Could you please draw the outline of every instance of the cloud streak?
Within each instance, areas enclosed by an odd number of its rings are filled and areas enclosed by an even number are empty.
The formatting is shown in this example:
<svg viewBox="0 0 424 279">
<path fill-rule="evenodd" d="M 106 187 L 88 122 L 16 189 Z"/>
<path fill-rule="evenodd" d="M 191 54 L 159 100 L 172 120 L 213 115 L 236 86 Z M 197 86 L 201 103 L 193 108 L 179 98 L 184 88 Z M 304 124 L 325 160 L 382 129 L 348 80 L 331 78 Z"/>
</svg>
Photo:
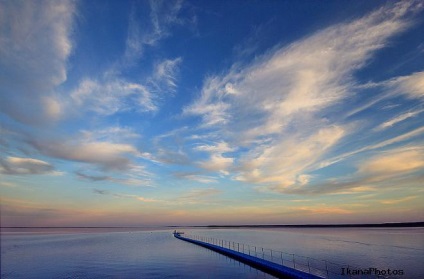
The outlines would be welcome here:
<svg viewBox="0 0 424 279">
<path fill-rule="evenodd" d="M 294 187 L 284 189 L 276 187 L 272 189 L 282 193 L 293 194 L 313 195 L 328 194 L 357 194 L 363 192 L 372 192 L 379 188 L 380 193 L 385 189 L 394 188 L 400 185 L 414 187 L 419 187 L 421 181 L 423 177 L 419 173 L 424 167 L 424 149 L 419 146 L 404 148 L 398 148 L 387 151 L 381 152 L 369 158 L 358 162 L 356 168 L 356 172 L 342 177 L 335 177 L 319 183 L 314 183 L 304 186 L 298 185 Z"/>
<path fill-rule="evenodd" d="M 416 110 L 411 111 L 404 113 L 403 113 L 391 119 L 386 121 L 375 128 L 376 131 L 380 131 L 391 127 L 395 125 L 400 122 L 404 121 L 410 118 L 415 117 L 424 112 L 424 109 L 418 109 Z"/>
<path fill-rule="evenodd" d="M 187 116 L 198 116 L 201 120 L 200 128 L 212 130 L 231 146 L 238 146 L 247 151 L 240 151 L 240 156 L 235 159 L 211 152 L 210 160 L 197 162 L 200 167 L 212 171 L 226 172 L 230 169 L 239 172 L 234 178 L 245 182 L 259 184 L 276 191 L 308 184 L 312 177 L 308 172 L 313 171 L 352 131 L 352 125 L 340 122 L 340 118 L 333 116 L 334 111 L 345 106 L 345 102 L 356 93 L 356 82 L 352 77 L 354 73 L 365 66 L 376 51 L 384 47 L 391 38 L 408 28 L 411 24 L 405 17 L 420 9 L 420 5 L 413 2 L 400 2 L 396 4 L 384 6 L 366 16 L 350 22 L 334 25 L 291 44 L 277 48 L 258 58 L 249 64 L 235 63 L 226 74 L 213 76 L 206 79 L 198 99 L 184 109 L 183 114 Z M 414 96 L 421 96 L 421 74 L 415 74 L 409 77 L 395 79 L 390 82 L 392 88 Z M 380 144 L 388 145 L 403 138 L 394 139 Z"/>
<path fill-rule="evenodd" d="M 129 111 L 134 110 L 137 112 L 147 112 L 156 111 L 157 107 L 154 103 L 153 96 L 150 90 L 142 84 L 129 82 L 118 78 L 113 78 L 111 79 L 107 79 L 101 82 L 89 79 L 83 80 L 75 90 L 70 95 L 73 104 L 80 108 L 97 113 L 101 115 L 111 115 L 121 111 Z"/>
<path fill-rule="evenodd" d="M 60 159 L 86 163 L 95 164 L 106 170 L 123 170 L 131 168 L 132 164 L 129 156 L 137 156 L 139 153 L 135 147 L 129 144 L 114 143 L 98 141 L 91 142 L 77 141 L 43 140 L 31 139 L 27 139 L 27 142 L 38 151 L 45 155 Z"/>
<path fill-rule="evenodd" d="M 1 17 L 0 50 L 2 74 L 0 78 L 0 107 L 2 111 L 12 118 L 23 123 L 38 124 L 56 120 L 61 116 L 62 108 L 55 91 L 57 86 L 67 80 L 67 72 L 66 68 L 67 60 L 72 50 L 72 41 L 70 36 L 75 14 L 75 1 L 40 1 L 36 3 L 28 1 L 4 1 L 0 3 Z"/>
<path fill-rule="evenodd" d="M 76 171 L 75 173 L 79 178 L 93 182 L 97 182 L 101 181 L 106 182 L 111 182 L 125 185 L 129 186 L 140 187 L 151 187 L 151 180 L 148 178 L 144 177 L 143 176 L 141 180 L 137 175 L 136 178 L 119 178 L 108 175 L 98 175 L 88 174 L 81 171 Z M 131 175 L 131 169 L 128 174 Z"/>
<path fill-rule="evenodd" d="M 23 175 L 46 174 L 54 174 L 54 167 L 50 164 L 44 161 L 36 159 L 31 158 L 11 157 L 10 156 L 4 159 L 0 159 L 0 173 L 10 175 Z"/>
</svg>

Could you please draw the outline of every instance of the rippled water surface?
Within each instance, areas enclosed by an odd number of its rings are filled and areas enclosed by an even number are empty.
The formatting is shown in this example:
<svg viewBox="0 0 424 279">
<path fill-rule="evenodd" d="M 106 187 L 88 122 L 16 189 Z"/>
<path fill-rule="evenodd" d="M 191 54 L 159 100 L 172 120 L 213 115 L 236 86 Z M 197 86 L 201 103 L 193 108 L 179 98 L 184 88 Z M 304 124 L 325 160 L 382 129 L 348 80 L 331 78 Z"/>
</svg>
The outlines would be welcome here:
<svg viewBox="0 0 424 279">
<path fill-rule="evenodd" d="M 424 278 L 424 228 L 278 228 L 274 229 L 233 229 L 199 230 L 189 230 L 190 234 L 229 240 L 239 243 L 272 249 L 279 258 L 278 250 L 285 252 L 285 259 L 290 260 L 290 254 L 296 254 L 296 261 L 301 261 L 302 256 L 312 257 L 310 264 L 325 269 L 325 265 L 321 261 L 326 260 L 334 275 L 342 275 L 341 267 L 349 266 L 361 269 L 375 268 L 381 270 L 402 270 L 404 274 L 400 276 L 394 276 L 390 278 Z M 329 276 L 333 278 L 349 278 L 342 276 Z M 330 263 L 340 263 L 340 266 Z M 291 266 L 291 261 L 286 265 Z"/>
<path fill-rule="evenodd" d="M 1 232 L 1 278 L 274 278 L 268 275 L 201 247 L 174 238 L 170 229 L 165 230 L 157 229 L 135 230 L 123 229 L 119 231 L 107 229 L 61 230 L 41 229 L 37 231 L 22 230 L 13 232 Z M 268 248 L 274 250 L 274 256 L 280 251 L 330 261 L 343 263 L 361 268 L 398 269 L 404 270 L 404 276 L 398 278 L 424 278 L 424 228 L 306 228 L 262 229 L 202 229 L 184 228 L 185 233 L 218 239 L 234 241 L 242 245 Z"/>
<path fill-rule="evenodd" d="M 176 239 L 171 235 L 171 230 L 163 231 L 139 231 L 104 233 L 61 233 L 57 234 L 37 232 L 38 233 L 2 234 L 1 243 L 1 278 L 159 278 L 274 278 L 268 275 L 229 259 L 221 255 L 200 247 Z"/>
</svg>

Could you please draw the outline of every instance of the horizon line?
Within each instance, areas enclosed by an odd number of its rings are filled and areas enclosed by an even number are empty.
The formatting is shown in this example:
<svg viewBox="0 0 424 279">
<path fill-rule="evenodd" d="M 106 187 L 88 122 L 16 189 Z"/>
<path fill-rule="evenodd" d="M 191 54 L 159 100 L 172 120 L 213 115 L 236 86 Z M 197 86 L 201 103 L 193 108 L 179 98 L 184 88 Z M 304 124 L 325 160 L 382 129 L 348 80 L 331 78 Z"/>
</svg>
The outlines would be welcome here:
<svg viewBox="0 0 424 279">
<path fill-rule="evenodd" d="M 165 227 L 174 228 L 178 227 L 217 228 L 240 228 L 247 227 L 255 228 L 253 227 L 259 228 L 263 227 L 264 228 L 269 227 L 267 228 L 275 227 L 273 228 L 282 227 L 424 227 L 424 221 L 419 221 L 417 222 L 398 222 L 376 223 L 369 223 L 347 224 L 259 224 L 261 225 L 255 224 L 231 225 L 219 225 L 215 224 L 211 225 L 156 225 L 134 226 L 1 226 L 0 224 L 0 228 L 137 228 L 160 227 Z"/>
</svg>

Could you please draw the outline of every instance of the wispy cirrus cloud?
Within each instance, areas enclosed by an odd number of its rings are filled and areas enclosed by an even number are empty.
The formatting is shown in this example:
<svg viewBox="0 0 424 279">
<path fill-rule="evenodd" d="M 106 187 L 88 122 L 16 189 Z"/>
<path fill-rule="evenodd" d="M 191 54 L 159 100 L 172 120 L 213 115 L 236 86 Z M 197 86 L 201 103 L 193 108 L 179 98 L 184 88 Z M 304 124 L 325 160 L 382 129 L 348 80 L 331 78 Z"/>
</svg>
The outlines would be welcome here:
<svg viewBox="0 0 424 279">
<path fill-rule="evenodd" d="M 308 173 L 316 168 L 340 144 L 353 132 L 353 125 L 334 116 L 334 112 L 345 106 L 345 102 L 356 93 L 357 82 L 353 77 L 355 72 L 364 67 L 376 51 L 384 47 L 391 37 L 407 29 L 411 25 L 407 16 L 422 8 L 417 2 L 400 2 L 392 5 L 386 5 L 362 18 L 349 22 L 334 25 L 291 44 L 277 48 L 256 59 L 249 64 L 235 63 L 226 74 L 211 76 L 206 79 L 198 99 L 184 109 L 183 115 L 198 116 L 201 120 L 200 128 L 214 130 L 221 135 L 221 139 L 230 145 L 243 147 L 236 160 L 212 154 L 210 162 L 199 161 L 199 167 L 216 171 L 231 167 L 238 172 L 234 179 L 264 185 L 275 191 L 306 186 L 310 181 L 311 177 Z M 392 88 L 396 84 L 415 95 L 420 94 L 420 75 L 409 78 L 392 80 Z"/>
<path fill-rule="evenodd" d="M 206 144 L 202 144 L 195 147 L 194 150 L 199 151 L 206 152 L 210 154 L 208 160 L 198 162 L 198 166 L 204 169 L 211 171 L 218 171 L 224 174 L 229 174 L 228 170 L 233 164 L 234 158 L 227 156 L 224 154 L 235 150 L 235 149 L 229 146 L 228 143 L 222 141 L 211 145 Z"/>
<path fill-rule="evenodd" d="M 205 184 L 212 183 L 216 183 L 217 181 L 216 177 L 205 175 L 203 175 L 198 173 L 194 173 L 186 172 L 188 173 L 182 172 L 179 172 L 172 174 L 176 177 L 182 179 L 190 180 Z"/>
<path fill-rule="evenodd" d="M 389 128 L 398 123 L 406 120 L 410 118 L 415 117 L 424 112 L 424 109 L 418 109 L 410 111 L 401 114 L 397 116 L 382 123 L 373 130 L 380 131 Z"/>
<path fill-rule="evenodd" d="M 370 174 L 374 176 L 380 175 L 389 176 L 395 176 L 400 173 L 411 172 L 419 170 L 424 168 L 424 147 L 406 147 L 404 148 L 396 149 L 384 152 L 367 160 L 361 164 L 358 171 L 361 173 Z"/>
<path fill-rule="evenodd" d="M 169 27 L 174 24 L 183 24 L 184 20 L 179 17 L 179 14 L 183 6 L 183 0 L 169 1 L 164 1 L 162 0 L 158 1 L 150 0 L 150 9 L 151 7 L 150 17 L 153 28 L 152 29 L 153 31 L 150 36 L 153 43 L 159 39 L 169 35 Z"/>
<path fill-rule="evenodd" d="M 402 198 L 399 199 L 385 200 L 380 201 L 380 203 L 389 205 L 401 203 L 413 200 L 419 197 L 417 196 L 410 196 Z"/>
<path fill-rule="evenodd" d="M 19 186 L 16 184 L 16 183 L 4 181 L 1 181 L 0 184 L 1 187 L 9 187 L 11 188 Z"/>
<path fill-rule="evenodd" d="M 67 60 L 72 50 L 71 32 L 76 10 L 74 1 L 41 1 L 36 3 L 29 1 L 2 1 L 0 5 L 1 14 L 0 45 L 0 66 L 2 73 L 0 80 L 0 105 L 1 111 L 17 121 L 32 124 L 38 124 L 57 120 L 63 113 L 60 98 L 56 95 L 55 88 L 67 80 Z"/>
<path fill-rule="evenodd" d="M 103 115 L 110 115 L 122 111 L 126 111 L 147 112 L 157 110 L 157 106 L 154 103 L 152 94 L 148 88 L 142 84 L 129 82 L 116 78 L 109 80 L 105 80 L 101 82 L 89 79 L 83 80 L 75 90 L 70 95 L 73 102 L 77 107 Z"/>
<path fill-rule="evenodd" d="M 165 59 L 154 65 L 154 70 L 151 78 L 149 78 L 148 83 L 155 91 L 161 92 L 165 91 L 166 92 L 174 92 L 177 86 L 177 81 L 176 77 L 179 70 L 179 66 L 182 61 L 181 57 L 173 59 Z"/>
<path fill-rule="evenodd" d="M 352 194 L 364 192 L 372 192 L 378 189 L 380 193 L 387 189 L 399 187 L 398 185 L 413 187 L 420 187 L 423 176 L 420 172 L 424 167 L 424 150 L 422 146 L 411 146 L 382 151 L 373 156 L 359 161 L 356 167 L 356 171 L 347 175 L 340 177 L 335 177 L 319 183 L 313 183 L 303 186 L 298 185 L 294 187 L 284 189 L 276 187 L 273 190 L 289 194 L 304 194 L 309 195 L 338 193 L 339 194 Z"/>
<path fill-rule="evenodd" d="M 119 73 L 115 73 L 105 72 L 101 78 L 97 79 L 87 78 L 81 81 L 77 87 L 70 93 L 70 99 L 67 104 L 69 110 L 77 110 L 79 114 L 82 111 L 91 111 L 103 116 L 110 115 L 120 112 L 143 113 L 150 112 L 154 112 L 158 110 L 163 97 L 175 92 L 177 85 L 177 77 L 180 64 L 182 60 L 180 57 L 173 59 L 165 59 L 155 64 L 152 73 L 143 78 L 144 82 L 132 82 L 120 77 Z"/>
<path fill-rule="evenodd" d="M 409 99 L 416 100 L 422 103 L 424 94 L 423 86 L 424 84 L 424 72 L 415 72 L 411 74 L 404 76 L 399 76 L 391 79 L 378 82 L 370 82 L 363 84 L 357 86 L 358 89 L 378 89 L 383 91 L 383 93 L 379 94 L 366 103 L 346 113 L 345 117 L 349 117 L 356 114 L 366 110 L 383 101 L 389 100 L 395 98 L 399 96 L 403 96 Z M 388 106 L 384 106 L 385 109 L 390 109 L 395 108 L 400 105 L 395 103 Z M 384 127 L 380 127 L 379 129 L 384 129 Z"/>
<path fill-rule="evenodd" d="M 346 131 L 342 128 L 337 126 L 323 128 L 307 138 L 299 140 L 299 135 L 294 135 L 283 139 L 277 138 L 278 142 L 274 143 L 273 142 L 260 145 L 254 151 L 246 153 L 246 156 L 241 158 L 241 166 L 240 175 L 235 179 L 249 182 L 271 184 L 275 187 L 286 188 L 297 184 L 301 185 L 308 184 L 309 176 L 305 174 L 320 158 L 345 135 Z"/>
<path fill-rule="evenodd" d="M 172 25 L 183 24 L 184 20 L 179 18 L 179 12 L 182 6 L 182 1 L 166 2 L 150 1 L 151 15 L 150 24 L 144 29 L 140 28 L 135 14 L 130 15 L 128 35 L 122 63 L 118 62 L 95 77 L 81 77 L 79 84 L 70 92 L 59 92 L 58 87 L 66 81 L 68 69 L 67 61 L 73 48 L 73 43 L 71 35 L 77 8 L 74 1 L 42 1 L 37 4 L 24 1 L 1 2 L 2 17 L 1 22 L 2 27 L 0 35 L 2 43 L 0 47 L 1 58 L 0 67 L 5 71 L 1 78 L 0 87 L 2 92 L 0 106 L 3 112 L 14 119 L 27 124 L 38 124 L 73 116 L 77 113 L 89 111 L 103 115 L 111 115 L 119 111 L 151 112 L 157 110 L 162 92 L 173 92 L 177 86 L 176 77 L 181 58 L 163 59 L 154 66 L 151 74 L 143 77 L 144 82 L 128 80 L 122 76 L 122 70 L 141 57 L 143 45 L 153 45 L 170 34 L 169 29 Z"/>
<path fill-rule="evenodd" d="M 208 188 L 204 189 L 193 189 L 182 195 L 176 199 L 179 202 L 190 203 L 192 204 L 210 202 L 213 198 L 213 197 L 221 193 L 222 191 L 218 189 L 214 188 Z"/>
<path fill-rule="evenodd" d="M 418 137 L 424 134 L 424 125 L 423 127 L 419 127 L 403 134 L 398 135 L 392 138 L 387 139 L 373 144 L 366 145 L 358 149 L 340 154 L 334 157 L 331 157 L 321 161 L 316 168 L 323 168 L 339 162 L 345 160 L 350 157 L 357 154 L 368 151 L 380 149 L 399 143 L 403 143 L 407 141 Z"/>
<path fill-rule="evenodd" d="M 387 87 L 395 92 L 399 94 L 404 94 L 408 97 L 412 99 L 424 99 L 424 72 L 417 72 L 407 76 L 398 77 L 382 83 L 383 86 Z"/>
<path fill-rule="evenodd" d="M 226 121 L 241 122 L 241 117 L 247 117 L 247 112 L 256 116 L 243 121 L 253 125 L 249 130 L 254 136 L 260 133 L 268 134 L 281 131 L 296 114 L 303 113 L 312 113 L 317 112 L 341 100 L 347 96 L 352 81 L 350 74 L 365 64 L 375 50 L 382 48 L 389 37 L 405 29 L 408 24 L 402 18 L 408 11 L 409 3 L 402 3 L 393 8 L 383 8 L 365 17 L 350 23 L 333 26 L 266 55 L 246 67 L 240 69 L 236 64 L 227 75 L 210 77 L 205 83 L 199 99 L 190 106 L 186 107 L 185 114 L 200 115 L 205 124 L 212 125 Z M 237 119 L 234 110 L 241 114 Z M 254 127 L 261 127 L 260 131 Z"/>
<path fill-rule="evenodd" d="M 81 130 L 80 132 L 85 141 L 99 141 L 118 142 L 125 141 L 123 140 L 137 139 L 142 136 L 132 128 L 123 126 L 117 126 L 109 126 L 101 129 Z"/>
<path fill-rule="evenodd" d="M 107 181 L 119 184 L 136 187 L 152 187 L 150 177 L 145 175 L 139 175 L 137 176 L 133 174 L 133 177 L 127 178 L 114 177 L 110 175 L 92 174 L 79 170 L 74 173 L 80 178 L 93 182 L 104 181 L 102 182 Z M 131 176 L 131 170 L 129 170 L 128 173 L 125 173 L 126 176 Z"/>
<path fill-rule="evenodd" d="M 152 199 L 153 198 L 148 198 L 141 196 L 131 194 L 115 193 L 110 192 L 110 191 L 94 188 L 92 191 L 94 191 L 92 192 L 99 195 L 112 196 L 118 198 L 122 198 L 131 199 L 139 201 L 146 203 L 152 203 L 161 202 L 160 200 Z"/>
<path fill-rule="evenodd" d="M 303 212 L 300 214 L 314 214 L 312 215 L 318 214 L 316 215 L 329 214 L 336 215 L 341 214 L 341 215 L 354 213 L 354 211 L 347 209 L 339 207 L 322 205 L 318 205 L 320 206 L 304 206 L 292 208 L 293 211 L 298 212 Z"/>
<path fill-rule="evenodd" d="M 129 16 L 127 37 L 125 44 L 125 50 L 122 59 L 108 72 L 119 72 L 120 70 L 134 66 L 138 60 L 142 58 L 146 48 L 153 47 L 157 45 L 163 39 L 171 35 L 170 29 L 176 25 L 184 25 L 186 20 L 180 17 L 180 13 L 183 8 L 183 1 L 178 0 L 174 1 L 148 1 L 148 7 L 151 12 L 147 15 L 140 15 L 142 9 L 138 8 L 137 5 L 133 5 Z M 148 18 L 146 23 L 143 19 Z"/>
</svg>

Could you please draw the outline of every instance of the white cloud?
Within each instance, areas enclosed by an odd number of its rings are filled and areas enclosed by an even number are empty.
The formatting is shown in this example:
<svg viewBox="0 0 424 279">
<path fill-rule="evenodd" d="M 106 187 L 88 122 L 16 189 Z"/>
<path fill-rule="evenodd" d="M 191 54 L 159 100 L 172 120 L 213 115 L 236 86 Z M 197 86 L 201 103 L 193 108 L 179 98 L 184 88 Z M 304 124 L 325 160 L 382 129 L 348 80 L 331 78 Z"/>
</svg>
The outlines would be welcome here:
<svg viewBox="0 0 424 279">
<path fill-rule="evenodd" d="M 126 41 L 126 47 L 124 55 L 124 66 L 130 66 L 141 57 L 146 46 L 154 46 L 162 39 L 168 37 L 170 34 L 169 29 L 174 25 L 179 24 L 183 24 L 184 20 L 179 17 L 180 11 L 182 8 L 182 1 L 166 1 L 157 0 L 149 2 L 150 10 L 150 16 L 149 23 L 141 28 L 140 20 L 136 6 L 133 7 L 129 20 L 128 33 Z"/>
<path fill-rule="evenodd" d="M 0 181 L 0 186 L 5 187 L 10 187 L 14 188 L 12 187 L 17 187 L 17 184 L 13 183 L 14 182 Z"/>
<path fill-rule="evenodd" d="M 179 58 L 174 59 L 166 59 L 155 65 L 153 74 L 149 81 L 149 82 L 154 88 L 160 92 L 163 91 L 167 91 L 174 92 L 177 86 L 176 81 L 176 76 L 179 69 L 179 65 L 183 59 Z"/>
<path fill-rule="evenodd" d="M 357 194 L 362 192 L 379 191 L 380 193 L 386 189 L 394 188 L 400 185 L 403 187 L 417 187 L 421 186 L 423 177 L 421 173 L 424 168 L 424 148 L 421 146 L 413 146 L 409 147 L 402 147 L 380 152 L 377 154 L 363 159 L 357 163 L 356 171 L 347 175 L 339 177 L 334 177 L 318 183 L 313 183 L 305 185 L 297 185 L 294 187 L 272 187 L 272 189 L 283 193 L 292 194 Z"/>
<path fill-rule="evenodd" d="M 151 0 L 150 5 L 151 11 L 150 16 L 153 27 L 153 31 L 151 35 L 153 41 L 158 40 L 158 39 L 168 35 L 170 25 L 175 24 L 182 24 L 183 20 L 178 17 L 179 14 L 182 8 L 183 2 L 182 0 L 172 1 L 155 0 Z"/>
<path fill-rule="evenodd" d="M 8 157 L 5 159 L 0 159 L 0 173 L 12 175 L 18 175 L 39 174 L 54 174 L 54 167 L 50 164 L 44 161 L 36 159 L 30 158 L 12 157 Z"/>
<path fill-rule="evenodd" d="M 380 82 L 371 82 L 361 85 L 356 86 L 359 89 L 365 89 L 380 88 L 384 89 L 384 93 L 378 95 L 363 105 L 354 109 L 347 113 L 345 117 L 349 117 L 353 115 L 363 111 L 384 100 L 390 99 L 396 97 L 400 95 L 405 96 L 410 99 L 414 99 L 422 102 L 424 95 L 424 72 L 416 72 L 409 75 L 405 76 L 396 77 L 391 79 Z M 385 105 L 382 109 L 389 109 L 394 108 L 400 106 L 400 104 L 392 104 L 390 105 Z"/>
<path fill-rule="evenodd" d="M 424 109 L 420 109 L 416 110 L 403 113 L 381 124 L 377 127 L 376 126 L 375 130 L 380 131 L 389 128 L 398 123 L 410 118 L 415 117 L 423 112 L 424 112 Z"/>
<path fill-rule="evenodd" d="M 280 133 L 290 122 L 293 117 L 303 113 L 315 113 L 338 102 L 347 96 L 347 90 L 351 84 L 351 74 L 367 62 L 373 52 L 382 47 L 389 37 L 405 29 L 406 24 L 401 18 L 404 12 L 401 4 L 392 9 L 383 8 L 363 18 L 347 24 L 341 24 L 331 27 L 290 45 L 279 49 L 262 57 L 249 66 L 244 68 L 234 67 L 227 75 L 220 77 L 211 77 L 206 81 L 199 99 L 193 104 L 185 109 L 186 114 L 198 115 L 202 117 L 205 125 L 225 124 L 229 120 L 247 122 L 253 126 L 250 130 L 253 137 L 261 134 Z M 255 115 L 254 119 L 243 120 L 248 114 Z"/>
<path fill-rule="evenodd" d="M 193 173 L 175 173 L 174 175 L 175 177 L 185 179 L 207 184 L 210 183 L 216 183 L 217 181 L 215 177 Z"/>
<path fill-rule="evenodd" d="M 113 170 L 127 170 L 133 168 L 133 163 L 129 156 L 135 156 L 139 155 L 138 150 L 133 146 L 129 144 L 112 143 L 108 142 L 94 141 L 90 142 L 63 140 L 64 141 L 56 140 L 37 140 L 31 139 L 28 143 L 42 153 L 49 156 L 62 159 L 93 164 L 100 166 L 104 169 Z"/>
<path fill-rule="evenodd" d="M 228 143 L 222 141 L 220 142 L 219 142 L 214 145 L 199 145 L 194 148 L 195 150 L 202 151 L 217 153 L 224 153 L 233 151 L 234 149 L 229 146 Z"/>
<path fill-rule="evenodd" d="M 114 126 L 110 126 L 102 129 L 92 130 L 82 130 L 81 133 L 83 136 L 85 141 L 101 141 L 116 142 L 120 142 L 123 140 L 134 139 L 142 136 L 129 127 Z"/>
<path fill-rule="evenodd" d="M 401 32 L 409 26 L 404 16 L 418 8 L 414 3 L 401 2 L 393 5 L 387 5 L 362 18 L 346 23 L 334 25 L 289 45 L 280 47 L 258 58 L 248 65 L 236 62 L 225 75 L 210 76 L 205 81 L 199 98 L 190 105 L 184 108 L 184 115 L 200 116 L 202 123 L 200 127 L 215 130 L 229 146 L 243 146 L 239 161 L 212 152 L 210 161 L 200 161 L 199 165 L 210 170 L 220 171 L 231 166 L 233 170 L 240 170 L 235 178 L 243 181 L 268 185 L 275 190 L 301 184 L 306 185 L 309 181 L 308 171 L 314 170 L 319 162 L 325 158 L 348 132 L 351 125 L 340 123 L 340 119 L 333 119 L 326 116 L 335 105 L 343 106 L 345 101 L 354 93 L 356 86 L 352 77 L 353 73 L 365 65 L 376 50 L 383 48 L 390 37 Z M 207 148 L 200 146 L 196 150 Z"/>
<path fill-rule="evenodd" d="M 356 154 L 367 151 L 383 148 L 391 145 L 409 140 L 424 134 L 424 125 L 423 127 L 419 127 L 411 131 L 383 141 L 375 144 L 373 144 L 359 148 L 359 149 L 344 153 L 323 161 L 318 164 L 320 165 L 316 168 L 323 168 L 331 165 L 346 159 Z"/>
<path fill-rule="evenodd" d="M 380 203 L 385 204 L 396 204 L 405 202 L 413 200 L 417 198 L 417 196 L 410 196 L 402 198 L 399 199 L 385 200 L 380 201 Z"/>
<path fill-rule="evenodd" d="M 226 142 L 220 141 L 213 145 L 204 145 L 206 144 L 196 146 L 193 150 L 206 152 L 210 153 L 209 159 L 204 161 L 200 161 L 198 164 L 200 167 L 210 171 L 218 171 L 225 175 L 229 174 L 229 168 L 233 165 L 234 159 L 228 156 L 225 156 L 224 153 L 230 152 L 235 149 L 231 147 Z"/>
<path fill-rule="evenodd" d="M 309 182 L 312 176 L 310 175 L 309 175 L 302 174 L 297 176 L 297 183 L 299 183 L 301 185 L 307 185 Z"/>
<path fill-rule="evenodd" d="M 95 81 L 88 79 L 81 82 L 77 89 L 76 89 L 70 94 L 74 104 L 87 110 L 90 110 L 102 115 L 111 115 L 120 111 L 133 110 L 145 112 L 146 111 L 154 111 L 158 108 L 154 103 L 152 94 L 150 92 L 145 86 L 141 84 L 133 83 L 118 79 L 106 80 L 102 82 Z"/>
<path fill-rule="evenodd" d="M 157 102 L 161 96 L 151 94 L 152 90 L 156 93 L 167 91 L 173 92 L 176 87 L 176 77 L 181 58 L 161 61 L 155 68 L 151 77 L 144 78 L 144 83 L 129 81 L 121 77 L 122 71 L 133 65 L 142 56 L 143 45 L 153 45 L 161 39 L 169 35 L 169 30 L 172 25 L 184 23 L 178 17 L 183 2 L 160 2 L 154 1 L 150 2 L 151 14 L 150 24 L 144 29 L 140 25 L 140 21 L 135 10 L 130 16 L 126 49 L 122 57 L 98 78 L 83 78 L 77 88 L 68 94 L 60 95 L 57 88 L 67 80 L 67 61 L 73 49 L 71 35 L 76 9 L 75 1 L 46 1 L 35 2 L 28 1 L 8 1 L 0 3 L 0 32 L 0 66 L 4 71 L 0 78 L 0 107 L 2 112 L 19 121 L 29 124 L 41 124 L 68 116 L 72 111 L 77 114 L 82 111 L 91 111 L 101 115 L 111 115 L 120 111 L 152 112 L 157 110 Z"/>
<path fill-rule="evenodd" d="M 135 195 L 131 194 L 116 193 L 112 193 L 108 191 L 94 188 L 93 191 L 93 193 L 101 195 L 110 195 L 118 198 L 122 198 L 135 199 L 139 201 L 146 202 L 160 202 L 160 200 L 153 199 Z"/>
<path fill-rule="evenodd" d="M 79 178 L 93 182 L 106 181 L 134 187 L 152 187 L 151 182 L 151 180 L 145 177 L 133 178 L 129 177 L 131 178 L 114 177 L 110 175 L 98 174 L 92 174 L 86 173 L 82 171 L 76 171 L 75 173 Z M 125 173 L 126 176 L 131 176 L 132 170 L 129 170 L 129 173 Z M 122 173 L 120 173 L 121 175 L 122 177 Z"/>
<path fill-rule="evenodd" d="M 415 99 L 424 99 L 424 72 L 417 72 L 408 76 L 398 77 L 383 83 L 388 87 L 400 94 L 404 94 L 410 98 Z"/>
<path fill-rule="evenodd" d="M 395 149 L 378 155 L 373 157 L 366 161 L 361 163 L 359 167 L 359 173 L 372 174 L 373 176 L 382 175 L 392 176 L 400 173 L 404 173 L 416 171 L 424 168 L 424 148 L 416 147 L 408 148 Z"/>
<path fill-rule="evenodd" d="M 214 171 L 218 171 L 226 175 L 230 174 L 229 173 L 228 170 L 232 165 L 234 160 L 233 158 L 225 157 L 219 154 L 212 154 L 209 160 L 199 162 L 199 166 L 207 170 Z"/>
<path fill-rule="evenodd" d="M 149 198 L 147 198 L 139 196 L 140 197 L 135 198 L 139 201 L 146 202 L 148 203 L 153 202 L 158 202 L 158 200 Z"/>
<path fill-rule="evenodd" d="M 174 59 L 166 59 L 155 65 L 152 74 L 145 78 L 145 82 L 131 82 L 119 77 L 118 73 L 110 72 L 103 73 L 103 78 L 96 80 L 87 78 L 81 81 L 79 85 L 70 94 L 70 100 L 68 109 L 73 109 L 79 112 L 82 110 L 94 112 L 101 115 L 112 115 L 116 113 L 125 111 L 136 112 L 153 112 L 157 111 L 162 97 L 168 93 L 172 93 L 176 90 L 177 84 L 177 76 L 179 65 L 183 59 L 178 58 Z"/>
<path fill-rule="evenodd" d="M 0 107 L 2 112 L 19 121 L 27 123 L 40 123 L 57 119 L 61 114 L 62 109 L 54 91 L 56 87 L 65 81 L 67 77 L 66 63 L 72 49 L 70 34 L 75 12 L 75 1 L 1 1 L 0 6 L 0 33 L 0 57 L 1 55 L 0 66 L 2 73 L 0 80 L 0 89 L 2 93 L 0 97 Z"/>
<path fill-rule="evenodd" d="M 242 167 L 241 173 L 237 178 L 238 180 L 256 183 L 262 183 L 274 185 L 273 189 L 284 188 L 298 184 L 303 185 L 307 184 L 311 177 L 304 172 L 310 171 L 312 166 L 333 146 L 344 136 L 345 132 L 341 127 L 331 127 L 323 128 L 316 133 L 302 140 L 296 134 L 286 138 L 280 139 L 275 143 L 257 147 L 240 160 Z"/>
</svg>

